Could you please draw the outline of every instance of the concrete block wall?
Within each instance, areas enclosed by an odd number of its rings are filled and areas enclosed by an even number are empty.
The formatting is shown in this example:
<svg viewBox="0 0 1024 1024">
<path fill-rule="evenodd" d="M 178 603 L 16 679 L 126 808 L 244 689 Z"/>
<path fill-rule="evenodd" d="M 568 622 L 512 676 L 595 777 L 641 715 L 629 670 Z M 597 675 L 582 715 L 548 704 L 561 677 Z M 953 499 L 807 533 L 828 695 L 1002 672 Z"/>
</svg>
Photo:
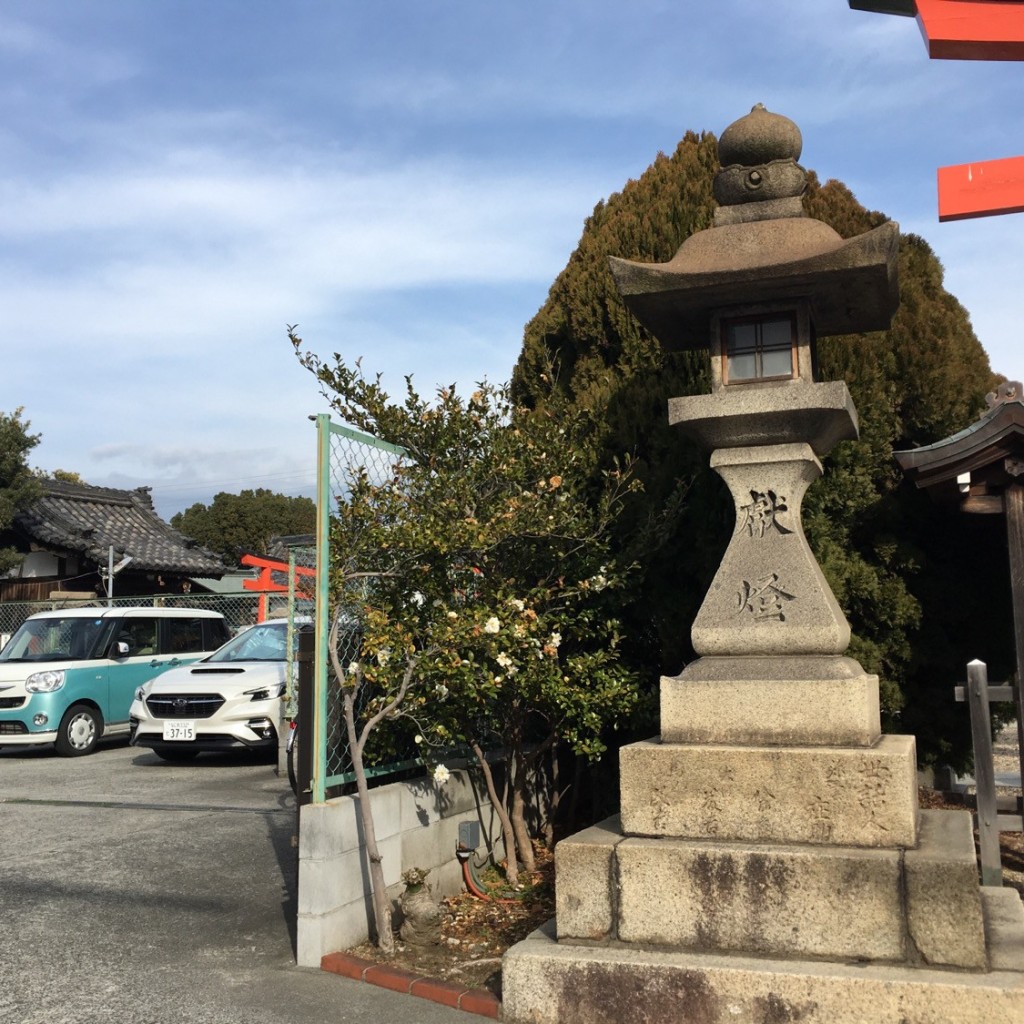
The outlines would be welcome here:
<svg viewBox="0 0 1024 1024">
<path fill-rule="evenodd" d="M 357 796 L 344 796 L 316 805 L 306 805 L 300 811 L 297 952 L 298 966 L 318 967 L 322 956 L 361 943 L 368 938 L 373 920 L 369 867 L 364 848 Z M 396 900 L 402 889 L 401 873 L 412 867 L 429 869 L 428 883 L 436 897 L 454 894 L 463 888 L 461 867 L 455 855 L 460 822 L 473 820 L 482 826 L 478 859 L 496 839 L 500 830 L 482 786 L 478 788 L 468 770 L 453 770 L 447 783 L 438 786 L 430 777 L 380 787 L 370 791 L 378 846 L 390 896 Z M 504 856 L 499 843 L 494 856 Z"/>
</svg>

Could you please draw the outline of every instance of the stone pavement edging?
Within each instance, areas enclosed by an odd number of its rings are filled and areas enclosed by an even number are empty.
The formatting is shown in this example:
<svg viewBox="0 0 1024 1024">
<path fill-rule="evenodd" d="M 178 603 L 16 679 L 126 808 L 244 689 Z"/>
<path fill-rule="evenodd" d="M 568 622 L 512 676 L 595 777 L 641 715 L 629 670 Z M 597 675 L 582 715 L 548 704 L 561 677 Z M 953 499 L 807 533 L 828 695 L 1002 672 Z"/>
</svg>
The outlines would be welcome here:
<svg viewBox="0 0 1024 1024">
<path fill-rule="evenodd" d="M 490 992 L 484 989 L 471 989 L 464 986 L 444 982 L 341 952 L 327 954 L 321 958 L 321 969 L 351 979 L 363 981 L 394 991 L 419 997 L 482 1016 L 498 1019 L 501 1005 L 498 999 Z"/>
</svg>

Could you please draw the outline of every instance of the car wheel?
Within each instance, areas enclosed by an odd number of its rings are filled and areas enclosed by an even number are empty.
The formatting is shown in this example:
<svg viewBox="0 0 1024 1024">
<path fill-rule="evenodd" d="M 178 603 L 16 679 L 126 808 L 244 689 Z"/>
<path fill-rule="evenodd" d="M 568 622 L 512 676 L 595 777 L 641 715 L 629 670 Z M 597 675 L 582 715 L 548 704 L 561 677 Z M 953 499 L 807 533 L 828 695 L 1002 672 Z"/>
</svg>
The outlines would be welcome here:
<svg viewBox="0 0 1024 1024">
<path fill-rule="evenodd" d="M 102 717 L 95 708 L 84 704 L 77 704 L 68 709 L 61 721 L 55 743 L 57 753 L 62 756 L 71 757 L 87 755 L 94 750 L 102 731 Z"/>
<path fill-rule="evenodd" d="M 152 748 L 154 753 L 163 760 L 170 762 L 182 762 L 192 760 L 198 755 L 199 751 L 193 748 L 173 746 L 156 746 Z"/>
</svg>

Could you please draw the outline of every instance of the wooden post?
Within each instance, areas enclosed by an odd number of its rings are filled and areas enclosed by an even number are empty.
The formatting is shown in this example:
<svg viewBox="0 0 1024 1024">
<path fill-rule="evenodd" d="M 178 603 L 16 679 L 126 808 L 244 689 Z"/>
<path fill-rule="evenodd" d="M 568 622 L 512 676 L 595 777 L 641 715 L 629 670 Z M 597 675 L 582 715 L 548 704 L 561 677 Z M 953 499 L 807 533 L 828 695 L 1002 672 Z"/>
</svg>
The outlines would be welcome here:
<svg viewBox="0 0 1024 1024">
<path fill-rule="evenodd" d="M 1003 496 L 1008 543 L 1016 658 L 1016 718 L 1021 784 L 1024 788 L 1024 485 L 1015 481 L 1005 488 Z"/>
<path fill-rule="evenodd" d="M 992 741 L 988 694 L 987 665 L 983 662 L 975 660 L 967 664 L 967 685 L 974 754 L 974 773 L 976 784 L 977 816 L 981 865 L 981 882 L 983 886 L 1002 886 L 1002 874 L 994 774 Z"/>
</svg>

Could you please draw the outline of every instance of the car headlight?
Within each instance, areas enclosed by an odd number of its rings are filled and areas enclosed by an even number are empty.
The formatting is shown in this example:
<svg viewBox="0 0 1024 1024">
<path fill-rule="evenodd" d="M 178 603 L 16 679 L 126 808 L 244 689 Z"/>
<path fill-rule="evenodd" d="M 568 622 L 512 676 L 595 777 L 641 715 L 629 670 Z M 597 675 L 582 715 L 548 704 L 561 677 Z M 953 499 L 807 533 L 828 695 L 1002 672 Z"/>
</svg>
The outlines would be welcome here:
<svg viewBox="0 0 1024 1024">
<path fill-rule="evenodd" d="M 134 695 L 134 699 L 141 702 L 144 702 L 146 697 L 146 685 L 144 684 L 137 688 Z"/>
<path fill-rule="evenodd" d="M 64 685 L 65 679 L 65 670 L 48 670 L 30 674 L 25 681 L 25 687 L 28 692 L 38 693 L 45 692 L 53 692 L 60 689 Z"/>
<path fill-rule="evenodd" d="M 276 683 L 269 686 L 265 686 L 243 691 L 244 695 L 249 695 L 252 701 L 264 701 L 276 698 L 282 696 L 287 685 L 283 683 Z"/>
</svg>

